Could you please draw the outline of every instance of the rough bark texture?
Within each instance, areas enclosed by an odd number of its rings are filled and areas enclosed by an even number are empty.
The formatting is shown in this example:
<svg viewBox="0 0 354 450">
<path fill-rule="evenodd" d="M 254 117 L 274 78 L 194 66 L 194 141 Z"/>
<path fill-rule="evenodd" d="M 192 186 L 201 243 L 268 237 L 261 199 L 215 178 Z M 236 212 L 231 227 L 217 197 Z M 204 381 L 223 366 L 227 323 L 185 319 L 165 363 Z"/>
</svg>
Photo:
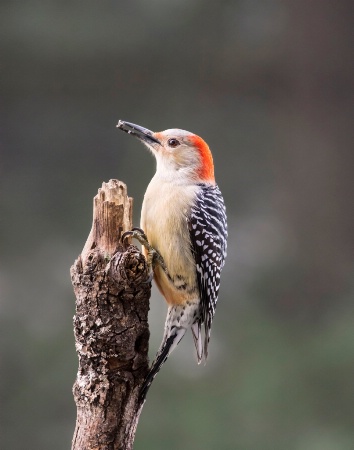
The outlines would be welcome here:
<svg viewBox="0 0 354 450">
<path fill-rule="evenodd" d="M 129 245 L 126 249 L 119 243 L 122 232 L 131 228 L 132 200 L 128 198 L 125 185 L 117 180 L 111 180 L 102 186 L 94 200 L 94 212 L 92 229 L 82 253 L 71 268 L 71 276 L 76 298 L 76 313 L 74 319 L 74 328 L 76 347 L 79 358 L 79 368 L 73 391 L 77 409 L 77 421 L 71 450 L 132 450 L 136 428 L 140 413 L 137 400 L 138 391 L 148 370 L 148 360 L 147 356 L 149 335 L 147 319 L 151 284 L 144 283 L 148 277 L 145 259 L 135 246 Z"/>
</svg>

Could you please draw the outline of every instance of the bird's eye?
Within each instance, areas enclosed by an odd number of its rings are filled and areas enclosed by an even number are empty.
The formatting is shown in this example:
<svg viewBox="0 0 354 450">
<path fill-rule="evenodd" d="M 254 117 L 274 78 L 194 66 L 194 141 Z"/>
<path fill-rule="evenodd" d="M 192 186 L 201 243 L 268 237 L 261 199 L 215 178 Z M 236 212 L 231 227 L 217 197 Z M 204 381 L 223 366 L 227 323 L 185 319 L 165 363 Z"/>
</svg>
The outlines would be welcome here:
<svg viewBox="0 0 354 450">
<path fill-rule="evenodd" d="M 180 146 L 180 142 L 177 139 L 173 138 L 172 138 L 168 140 L 168 143 L 169 147 L 176 148 L 179 144 Z"/>
</svg>

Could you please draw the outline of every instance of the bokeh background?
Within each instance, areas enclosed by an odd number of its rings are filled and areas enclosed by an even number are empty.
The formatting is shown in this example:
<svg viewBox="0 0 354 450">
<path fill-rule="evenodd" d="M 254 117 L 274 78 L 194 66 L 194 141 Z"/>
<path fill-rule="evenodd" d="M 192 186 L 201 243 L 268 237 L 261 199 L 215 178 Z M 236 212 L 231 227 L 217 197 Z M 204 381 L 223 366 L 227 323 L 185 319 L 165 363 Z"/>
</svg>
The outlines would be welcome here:
<svg viewBox="0 0 354 450">
<path fill-rule="evenodd" d="M 120 118 L 157 130 L 179 127 L 202 135 L 213 150 L 218 184 L 224 193 L 229 219 L 229 249 L 212 336 L 209 362 L 205 367 L 196 365 L 191 335 L 187 336 L 161 372 L 151 390 L 137 432 L 135 449 L 306 450 L 345 450 L 354 449 L 354 310 L 353 109 L 352 2 L 348 0 L 218 0 L 136 0 L 126 1 L 2 0 L 0 7 L 1 85 L 0 98 L 0 219 L 1 239 L 0 298 L 1 396 L 0 400 L 1 448 L 5 450 L 60 450 L 70 448 L 76 413 L 71 391 L 77 367 L 72 328 L 74 300 L 68 269 L 82 249 L 91 226 L 92 200 L 102 182 L 114 177 L 126 182 L 135 202 L 134 222 L 137 226 L 143 194 L 155 168 L 152 156 L 136 141 L 114 128 Z M 150 316 L 152 357 L 161 339 L 166 308 L 160 296 L 154 291 Z"/>
</svg>

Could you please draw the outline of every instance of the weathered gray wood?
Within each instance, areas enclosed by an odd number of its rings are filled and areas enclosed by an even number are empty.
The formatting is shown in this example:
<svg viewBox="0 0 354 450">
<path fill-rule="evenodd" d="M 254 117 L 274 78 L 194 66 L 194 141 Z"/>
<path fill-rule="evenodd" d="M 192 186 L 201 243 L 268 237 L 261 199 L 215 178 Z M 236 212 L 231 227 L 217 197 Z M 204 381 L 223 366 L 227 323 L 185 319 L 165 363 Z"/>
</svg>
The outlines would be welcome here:
<svg viewBox="0 0 354 450">
<path fill-rule="evenodd" d="M 82 253 L 71 268 L 71 276 L 76 298 L 76 313 L 74 319 L 74 328 L 76 348 L 79 358 L 79 368 L 73 391 L 77 409 L 77 421 L 71 450 L 132 450 L 136 428 L 140 413 L 137 397 L 139 389 L 148 370 L 148 360 L 147 356 L 149 335 L 147 318 L 151 285 L 144 283 L 148 277 L 146 261 L 137 248 L 131 245 L 125 248 L 119 243 L 121 234 L 132 227 L 132 200 L 127 195 L 126 185 L 116 180 L 111 180 L 102 186 L 94 200 L 94 211 L 92 228 Z"/>
</svg>

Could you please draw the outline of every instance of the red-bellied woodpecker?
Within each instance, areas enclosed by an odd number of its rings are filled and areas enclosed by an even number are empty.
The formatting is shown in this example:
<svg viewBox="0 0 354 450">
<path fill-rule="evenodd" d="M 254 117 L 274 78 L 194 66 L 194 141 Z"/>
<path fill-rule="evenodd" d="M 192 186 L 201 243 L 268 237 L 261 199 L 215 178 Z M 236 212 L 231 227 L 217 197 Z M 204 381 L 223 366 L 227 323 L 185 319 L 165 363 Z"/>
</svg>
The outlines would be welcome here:
<svg viewBox="0 0 354 450">
<path fill-rule="evenodd" d="M 213 161 L 211 152 L 205 141 L 197 135 L 177 128 L 155 133 L 143 127 L 120 120 L 117 127 L 141 140 L 151 151 L 156 159 L 157 165 L 156 172 L 146 191 L 142 207 L 141 220 L 142 230 L 137 228 L 127 234 L 134 236 L 143 244 L 145 254 L 153 269 L 154 279 L 160 291 L 168 303 L 168 311 L 162 343 L 146 379 L 140 394 L 142 402 L 155 376 L 184 335 L 187 329 L 191 328 L 197 353 L 198 363 L 207 358 L 211 327 L 215 311 L 220 283 L 220 275 L 226 255 L 227 226 L 224 202 L 220 191 L 215 182 Z M 202 338 L 202 325 L 204 329 Z"/>
</svg>

